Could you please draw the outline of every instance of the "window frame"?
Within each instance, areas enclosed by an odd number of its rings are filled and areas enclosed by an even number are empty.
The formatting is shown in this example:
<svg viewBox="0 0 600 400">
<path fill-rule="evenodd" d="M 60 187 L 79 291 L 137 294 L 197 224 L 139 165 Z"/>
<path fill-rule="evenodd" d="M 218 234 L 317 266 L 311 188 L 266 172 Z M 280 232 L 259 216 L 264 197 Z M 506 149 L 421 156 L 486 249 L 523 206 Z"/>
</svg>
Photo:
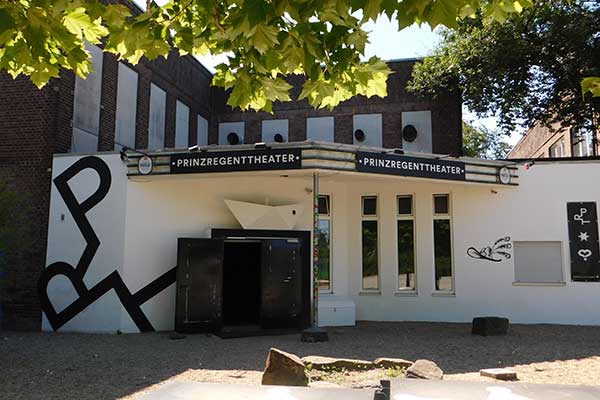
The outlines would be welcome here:
<svg viewBox="0 0 600 400">
<path fill-rule="evenodd" d="M 396 227 L 395 231 L 396 237 L 396 252 L 395 250 L 396 258 L 396 294 L 418 294 L 417 261 L 417 242 L 416 227 L 415 193 L 410 194 L 404 194 L 396 195 L 396 202 L 395 206 L 396 210 Z M 413 251 L 414 283 L 414 288 L 400 288 L 398 275 L 399 259 L 398 247 L 399 243 L 398 230 L 398 221 L 407 221 L 405 220 L 412 221 L 413 225 Z M 410 197 L 411 201 L 411 214 L 399 214 L 399 199 Z"/>
<path fill-rule="evenodd" d="M 581 128 L 577 130 L 573 128 L 570 128 L 569 133 L 570 133 L 571 147 L 571 157 L 588 157 L 594 155 L 593 147 L 593 140 L 592 142 L 593 135 L 591 132 L 587 132 Z M 575 153 L 575 148 L 585 149 L 586 154 L 584 156 L 583 154 L 577 155 Z M 580 139 L 576 143 L 576 138 Z"/>
<path fill-rule="evenodd" d="M 552 158 L 562 158 L 567 157 L 566 150 L 566 143 L 564 135 L 563 135 L 551 144 L 548 148 L 549 157 Z M 557 156 L 552 155 L 552 149 L 557 145 L 558 145 L 561 151 L 561 155 Z"/>
<path fill-rule="evenodd" d="M 360 198 L 360 210 L 361 214 L 360 223 L 360 257 L 361 263 L 360 267 L 361 275 L 361 280 L 360 293 L 367 294 L 381 294 L 381 288 L 381 230 L 379 218 L 380 212 L 380 198 L 379 194 L 363 194 Z M 377 288 L 364 288 L 363 263 L 363 241 L 362 226 L 364 221 L 375 221 L 377 228 Z M 364 215 L 364 198 L 376 198 L 376 211 L 375 215 Z"/>
<path fill-rule="evenodd" d="M 323 214 L 319 213 L 317 208 L 318 221 L 323 220 L 329 221 L 329 289 L 321 289 L 319 284 L 318 290 L 320 294 L 330 294 L 334 293 L 333 284 L 333 222 L 333 211 L 332 200 L 333 196 L 329 193 L 319 193 L 318 197 L 324 196 L 328 196 L 328 208 L 329 214 Z"/>
<path fill-rule="evenodd" d="M 454 228 L 452 218 L 452 213 L 453 209 L 452 204 L 452 194 L 449 190 L 447 193 L 434 193 L 431 197 L 432 202 L 431 205 L 432 215 L 431 230 L 432 236 L 433 274 L 433 287 L 434 289 L 432 295 L 436 296 L 454 296 L 456 293 L 455 260 L 454 241 Z M 450 249 L 451 253 L 450 257 L 451 271 L 451 290 L 442 290 L 436 289 L 435 256 L 435 220 L 445 220 L 449 221 L 450 239 Z M 448 213 L 439 214 L 435 212 L 435 196 L 448 196 Z"/>
</svg>

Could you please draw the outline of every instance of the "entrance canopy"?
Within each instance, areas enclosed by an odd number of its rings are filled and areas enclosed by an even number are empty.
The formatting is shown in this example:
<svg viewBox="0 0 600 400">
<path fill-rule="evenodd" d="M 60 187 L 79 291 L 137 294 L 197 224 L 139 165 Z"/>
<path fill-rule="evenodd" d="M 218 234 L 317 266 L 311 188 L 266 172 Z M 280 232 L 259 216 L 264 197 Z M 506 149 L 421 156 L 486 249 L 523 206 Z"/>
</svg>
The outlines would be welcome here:
<svg viewBox="0 0 600 400">
<path fill-rule="evenodd" d="M 422 179 L 508 186 L 518 186 L 517 168 L 515 164 L 507 161 L 496 161 L 422 153 L 414 153 L 406 152 L 401 149 L 389 149 L 310 141 L 291 143 L 260 143 L 253 145 L 196 147 L 188 149 L 178 149 L 141 153 L 130 151 L 126 153 L 128 160 L 128 176 L 255 172 L 262 171 L 271 171 L 308 172 L 318 170 L 338 171 L 350 175 L 374 175 L 393 177 L 408 177 Z"/>
</svg>

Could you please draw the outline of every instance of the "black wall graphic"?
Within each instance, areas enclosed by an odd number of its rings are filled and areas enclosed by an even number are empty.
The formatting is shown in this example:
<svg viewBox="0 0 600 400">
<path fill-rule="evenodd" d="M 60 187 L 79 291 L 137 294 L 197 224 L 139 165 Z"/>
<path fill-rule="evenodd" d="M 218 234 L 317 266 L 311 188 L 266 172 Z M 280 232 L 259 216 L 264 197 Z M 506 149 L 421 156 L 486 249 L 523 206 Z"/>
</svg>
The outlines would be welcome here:
<svg viewBox="0 0 600 400">
<path fill-rule="evenodd" d="M 510 259 L 512 255 L 508 252 L 512 247 L 510 235 L 496 240 L 492 246 L 487 246 L 480 249 L 479 250 L 474 247 L 469 247 L 466 254 L 472 258 L 485 260 L 495 262 L 500 262 L 506 259 Z"/>
<path fill-rule="evenodd" d="M 600 281 L 600 256 L 597 213 L 596 202 L 569 202 L 567 207 L 570 255 L 571 263 L 571 276 L 573 281 Z"/>
<path fill-rule="evenodd" d="M 176 281 L 176 267 L 171 269 L 135 293 L 131 293 L 116 270 L 94 286 L 90 288 L 86 287 L 83 278 L 101 243 L 85 214 L 93 208 L 105 198 L 111 186 L 111 173 L 109 168 L 101 158 L 93 156 L 81 158 L 53 180 L 53 181 L 86 242 L 86 246 L 79 261 L 75 267 L 65 262 L 55 262 L 44 269 L 38 282 L 38 289 L 42 309 L 53 329 L 57 330 L 113 288 L 122 304 L 140 331 L 144 332 L 155 330 L 141 308 L 142 304 Z M 48 296 L 47 290 L 50 280 L 58 275 L 63 275 L 70 281 L 78 294 L 78 298 L 58 314 Z M 91 169 L 97 172 L 101 181 L 95 192 L 83 202 L 78 202 L 69 184 L 70 180 L 85 169 Z"/>
</svg>

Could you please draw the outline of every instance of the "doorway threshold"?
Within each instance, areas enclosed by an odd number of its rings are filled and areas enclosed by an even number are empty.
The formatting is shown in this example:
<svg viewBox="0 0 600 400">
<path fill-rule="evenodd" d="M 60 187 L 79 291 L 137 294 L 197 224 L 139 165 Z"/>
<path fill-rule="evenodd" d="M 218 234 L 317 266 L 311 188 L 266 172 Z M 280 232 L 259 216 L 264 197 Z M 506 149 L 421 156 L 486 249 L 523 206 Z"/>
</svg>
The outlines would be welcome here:
<svg viewBox="0 0 600 400">
<path fill-rule="evenodd" d="M 243 337 L 260 336 L 272 336 L 296 334 L 300 333 L 302 329 L 296 328 L 270 328 L 268 329 L 262 328 L 258 325 L 238 325 L 234 326 L 223 326 L 220 331 L 215 333 L 215 335 L 223 339 L 239 338 Z"/>
</svg>

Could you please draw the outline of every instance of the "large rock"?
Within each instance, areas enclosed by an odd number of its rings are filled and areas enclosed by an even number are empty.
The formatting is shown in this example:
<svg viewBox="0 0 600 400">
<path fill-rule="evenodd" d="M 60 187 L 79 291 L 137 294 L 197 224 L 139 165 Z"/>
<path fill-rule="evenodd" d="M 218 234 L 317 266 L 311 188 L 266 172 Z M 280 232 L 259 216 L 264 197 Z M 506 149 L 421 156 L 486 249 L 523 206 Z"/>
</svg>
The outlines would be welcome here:
<svg viewBox="0 0 600 400">
<path fill-rule="evenodd" d="M 275 348 L 271 348 L 266 361 L 265 369 L 263 373 L 262 380 L 263 385 L 305 386 L 308 384 L 308 378 L 305 372 L 305 368 L 301 359 L 297 356 L 280 350 Z"/>
<path fill-rule="evenodd" d="M 507 318 L 495 317 L 475 317 L 472 322 L 472 334 L 477 335 L 485 336 L 498 335 L 506 335 L 508 330 L 509 325 L 509 321 Z"/>
<path fill-rule="evenodd" d="M 378 358 L 373 361 L 373 364 L 378 368 L 408 368 L 413 365 L 414 362 L 398 358 L 393 358 L 381 357 L 383 358 Z"/>
<path fill-rule="evenodd" d="M 427 360 L 417 360 L 407 369 L 406 373 L 406 377 L 409 378 L 425 379 L 434 380 L 441 380 L 443 377 L 443 372 L 434 362 Z"/>
<path fill-rule="evenodd" d="M 372 369 L 375 367 L 372 361 L 353 359 L 345 359 L 328 357 L 318 356 L 307 356 L 301 359 L 306 366 L 311 365 L 312 368 L 316 370 L 322 370 L 327 371 L 340 370 L 344 369 L 348 371 L 359 371 Z"/>
</svg>

